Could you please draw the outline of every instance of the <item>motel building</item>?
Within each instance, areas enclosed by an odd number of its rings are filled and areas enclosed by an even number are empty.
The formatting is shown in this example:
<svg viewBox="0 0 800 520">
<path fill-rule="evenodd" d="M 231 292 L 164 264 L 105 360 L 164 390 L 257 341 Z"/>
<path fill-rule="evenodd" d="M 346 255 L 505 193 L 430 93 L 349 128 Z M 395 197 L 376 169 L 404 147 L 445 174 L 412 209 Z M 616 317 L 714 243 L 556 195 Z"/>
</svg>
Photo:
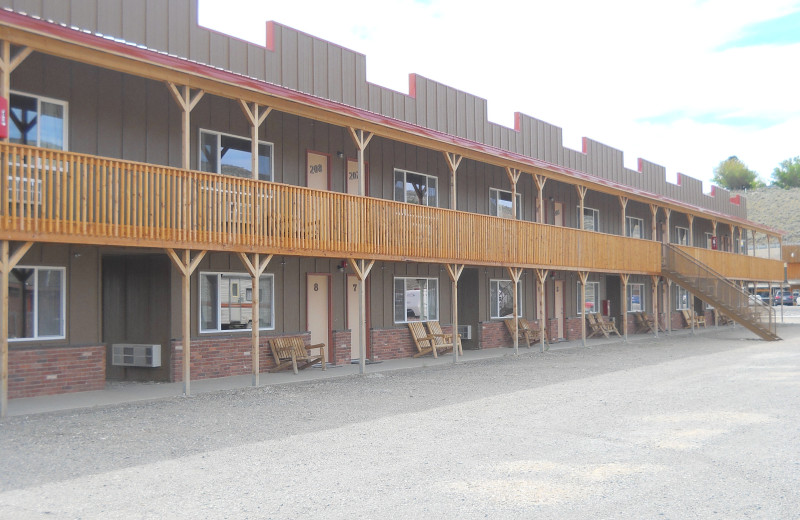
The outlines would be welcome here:
<svg viewBox="0 0 800 520">
<path fill-rule="evenodd" d="M 487 121 L 487 101 L 412 73 L 407 94 L 366 82 L 366 56 L 276 23 L 267 23 L 262 47 L 197 26 L 196 0 L 82 1 L 0 0 L 0 89 L 3 135 L 0 145 L 0 268 L 3 414 L 9 399 L 104 388 L 107 380 L 182 381 L 188 395 L 192 380 L 252 373 L 254 385 L 274 366 L 269 341 L 299 335 L 306 344 L 324 343 L 327 362 L 339 365 L 411 356 L 417 352 L 408 322 L 439 322 L 446 333 L 459 330 L 464 350 L 516 346 L 503 318 L 525 318 L 551 342 L 591 337 L 596 317 L 614 325 L 622 337 L 637 333 L 658 334 L 695 325 L 694 314 L 711 325 L 732 319 L 765 339 L 776 339 L 774 311 L 747 295 L 747 288 L 784 281 L 781 232 L 747 220 L 746 200 L 715 187 L 706 195 L 699 180 L 680 174 L 676 185 L 666 180 L 664 167 L 639 158 L 637 170 L 624 167 L 622 152 L 584 137 L 581 151 L 563 147 L 560 128 L 517 112 L 513 129 Z M 659 325 L 643 333 L 642 319 Z M 764 243 L 768 258 L 754 254 Z"/>
</svg>

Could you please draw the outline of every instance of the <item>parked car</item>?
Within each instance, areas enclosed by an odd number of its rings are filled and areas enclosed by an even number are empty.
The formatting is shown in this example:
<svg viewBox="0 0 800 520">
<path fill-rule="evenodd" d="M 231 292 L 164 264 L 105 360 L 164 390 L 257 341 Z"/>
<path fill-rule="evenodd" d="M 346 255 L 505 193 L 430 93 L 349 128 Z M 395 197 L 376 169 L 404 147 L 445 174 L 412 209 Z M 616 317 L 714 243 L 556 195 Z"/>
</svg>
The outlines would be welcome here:
<svg viewBox="0 0 800 520">
<path fill-rule="evenodd" d="M 773 305 L 781 305 L 781 304 L 790 306 L 794 305 L 794 299 L 790 291 L 777 291 L 773 299 Z"/>
<path fill-rule="evenodd" d="M 760 299 L 763 303 L 768 305 L 771 303 L 770 300 L 769 291 L 765 290 L 761 290 L 757 291 L 755 296 Z"/>
</svg>

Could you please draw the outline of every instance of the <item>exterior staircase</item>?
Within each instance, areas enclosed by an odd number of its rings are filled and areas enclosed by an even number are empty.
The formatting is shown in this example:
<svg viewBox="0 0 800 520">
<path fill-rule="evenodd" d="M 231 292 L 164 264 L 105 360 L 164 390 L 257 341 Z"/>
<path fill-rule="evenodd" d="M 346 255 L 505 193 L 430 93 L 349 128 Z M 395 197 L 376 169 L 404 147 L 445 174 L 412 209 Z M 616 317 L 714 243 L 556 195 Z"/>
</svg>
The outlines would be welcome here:
<svg viewBox="0 0 800 520">
<path fill-rule="evenodd" d="M 662 244 L 662 275 L 711 305 L 724 314 L 765 340 L 772 341 L 782 339 L 776 335 L 776 322 L 774 309 L 760 300 L 757 296 L 751 295 L 715 271 L 672 244 Z"/>
</svg>

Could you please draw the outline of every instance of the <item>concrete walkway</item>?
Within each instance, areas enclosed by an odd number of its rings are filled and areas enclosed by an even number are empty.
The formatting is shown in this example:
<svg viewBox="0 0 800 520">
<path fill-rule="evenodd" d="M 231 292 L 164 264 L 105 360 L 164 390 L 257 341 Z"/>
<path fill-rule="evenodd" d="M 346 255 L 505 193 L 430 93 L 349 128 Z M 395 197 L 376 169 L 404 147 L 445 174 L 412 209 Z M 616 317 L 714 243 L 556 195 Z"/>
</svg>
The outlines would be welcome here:
<svg viewBox="0 0 800 520">
<path fill-rule="evenodd" d="M 109 382 L 103 390 L 14 399 L 9 401 L 8 416 L 18 416 L 115 405 L 175 397 L 183 395 L 183 382 L 161 383 Z M 359 365 L 352 364 L 340 366 L 329 366 L 326 371 L 313 367 L 301 371 L 296 375 L 289 371 L 277 373 L 261 373 L 260 387 L 358 376 Z M 451 353 L 435 359 L 431 356 L 380 361 L 366 365 L 366 374 L 453 364 Z M 192 395 L 197 395 L 229 390 L 252 388 L 252 374 L 191 381 Z M 513 348 L 494 348 L 481 350 L 465 350 L 463 357 L 458 358 L 460 364 L 513 355 Z M 613 339 L 595 338 L 587 339 L 587 349 L 606 345 L 623 343 L 622 339 L 613 336 Z M 583 348 L 581 339 L 554 343 L 550 347 L 552 351 L 579 348 Z M 663 340 L 692 335 L 689 329 L 673 330 L 671 335 L 659 332 L 659 340 Z M 656 340 L 652 334 L 630 334 L 628 342 L 636 343 Z M 518 350 L 521 355 L 530 355 L 541 352 L 538 344 L 529 350 L 524 346 Z M 696 334 L 707 334 L 716 332 L 714 326 L 707 329 L 697 329 Z M 726 326 L 718 330 L 729 330 Z M 744 335 L 750 333 L 742 329 Z"/>
</svg>

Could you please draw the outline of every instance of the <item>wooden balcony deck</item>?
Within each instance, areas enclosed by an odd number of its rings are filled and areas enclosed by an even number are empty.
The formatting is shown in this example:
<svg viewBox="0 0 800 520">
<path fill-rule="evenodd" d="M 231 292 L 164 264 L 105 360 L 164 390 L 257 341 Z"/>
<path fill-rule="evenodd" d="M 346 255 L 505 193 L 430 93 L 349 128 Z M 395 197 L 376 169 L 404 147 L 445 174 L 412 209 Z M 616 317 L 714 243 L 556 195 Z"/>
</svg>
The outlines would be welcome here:
<svg viewBox="0 0 800 520">
<path fill-rule="evenodd" d="M 651 274 L 660 273 L 660 244 L 655 242 L 449 210 L 180 169 L 31 147 L 0 144 L 1 173 L 0 178 L 0 239 L 106 245 L 272 253 L 290 255 L 506 266 Z M 698 254 L 710 254 L 711 265 L 721 272 L 761 273 L 772 272 L 757 258 L 700 250 Z M 730 257 L 719 261 L 718 254 Z"/>
<path fill-rule="evenodd" d="M 783 262 L 779 260 L 742 255 L 694 247 L 677 246 L 691 256 L 727 278 L 737 280 L 762 281 L 781 281 L 784 277 Z"/>
</svg>

